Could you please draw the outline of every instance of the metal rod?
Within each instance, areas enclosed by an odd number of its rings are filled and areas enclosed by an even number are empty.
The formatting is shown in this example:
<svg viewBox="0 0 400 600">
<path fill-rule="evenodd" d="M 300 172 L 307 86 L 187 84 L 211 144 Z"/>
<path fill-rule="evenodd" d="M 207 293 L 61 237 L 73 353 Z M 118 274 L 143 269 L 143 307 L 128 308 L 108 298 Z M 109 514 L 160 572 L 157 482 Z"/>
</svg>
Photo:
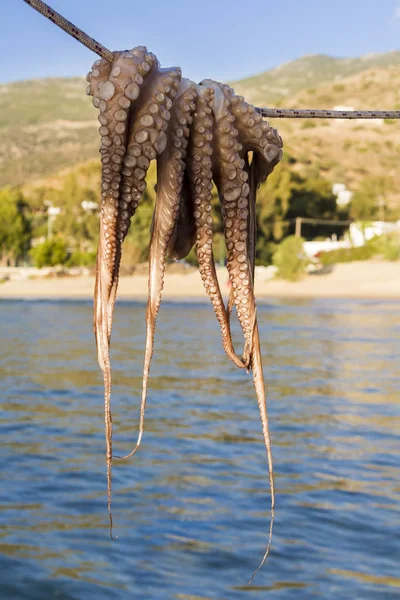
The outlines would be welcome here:
<svg viewBox="0 0 400 600">
<path fill-rule="evenodd" d="M 355 119 L 400 119 L 400 111 L 381 110 L 379 111 L 346 111 L 315 109 L 284 109 L 262 108 L 255 108 L 263 117 L 272 118 L 302 118 Z M 111 63 L 113 59 L 113 53 L 62 16 L 41 0 L 22 0 L 40 13 L 88 48 Z"/>
<path fill-rule="evenodd" d="M 260 108 L 256 107 L 256 109 L 263 117 L 274 118 L 311 118 L 315 119 L 319 118 L 338 119 L 400 119 L 400 111 L 382 110 L 375 110 L 347 111 L 337 110 L 315 109 L 286 109 Z"/>
<path fill-rule="evenodd" d="M 302 223 L 314 224 L 318 224 L 335 225 L 333 226 L 341 225 L 346 226 L 350 225 L 354 222 L 350 220 L 344 220 L 322 219 L 310 218 L 300 217 L 296 217 L 296 222 L 298 218 L 299 219 L 300 219 Z"/>
<path fill-rule="evenodd" d="M 301 226 L 302 218 L 300 217 L 296 217 L 295 222 L 295 236 L 297 237 L 301 237 Z"/>
</svg>

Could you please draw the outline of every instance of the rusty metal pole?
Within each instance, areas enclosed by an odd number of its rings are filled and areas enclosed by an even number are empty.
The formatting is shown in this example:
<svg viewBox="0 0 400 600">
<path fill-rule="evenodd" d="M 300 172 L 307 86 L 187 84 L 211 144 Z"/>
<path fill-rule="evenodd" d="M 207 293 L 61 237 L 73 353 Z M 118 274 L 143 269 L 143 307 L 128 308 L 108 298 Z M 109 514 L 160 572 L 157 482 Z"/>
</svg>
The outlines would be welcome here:
<svg viewBox="0 0 400 600">
<path fill-rule="evenodd" d="M 296 217 L 295 222 L 295 236 L 297 237 L 301 237 L 301 224 L 302 218 L 300 217 Z"/>
</svg>

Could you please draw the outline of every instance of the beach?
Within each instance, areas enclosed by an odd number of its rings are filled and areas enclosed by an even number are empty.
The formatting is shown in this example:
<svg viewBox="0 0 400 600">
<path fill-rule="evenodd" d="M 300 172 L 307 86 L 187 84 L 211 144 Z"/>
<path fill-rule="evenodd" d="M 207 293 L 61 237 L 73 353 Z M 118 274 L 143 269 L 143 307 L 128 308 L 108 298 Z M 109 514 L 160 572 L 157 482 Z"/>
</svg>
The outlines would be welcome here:
<svg viewBox="0 0 400 600">
<path fill-rule="evenodd" d="M 268 280 L 266 268 L 256 268 L 255 291 L 257 298 L 269 298 L 273 297 L 294 298 L 400 298 L 400 262 L 376 261 L 354 262 L 335 265 L 331 273 L 323 274 L 310 274 L 298 282 L 290 282 L 277 279 Z M 13 278 L 0 284 L 0 299 L 89 299 L 93 297 L 94 277 L 89 275 L 61 277 L 29 277 L 25 274 L 19 277 L 14 273 Z M 166 273 L 163 299 L 180 301 L 184 300 L 199 301 L 206 300 L 206 296 L 200 276 L 197 269 L 189 268 L 177 274 L 173 269 Z M 147 296 L 147 274 L 141 274 L 120 278 L 118 294 L 119 299 L 145 300 Z M 223 295 L 227 296 L 229 291 L 227 270 L 218 268 L 218 275 Z"/>
</svg>

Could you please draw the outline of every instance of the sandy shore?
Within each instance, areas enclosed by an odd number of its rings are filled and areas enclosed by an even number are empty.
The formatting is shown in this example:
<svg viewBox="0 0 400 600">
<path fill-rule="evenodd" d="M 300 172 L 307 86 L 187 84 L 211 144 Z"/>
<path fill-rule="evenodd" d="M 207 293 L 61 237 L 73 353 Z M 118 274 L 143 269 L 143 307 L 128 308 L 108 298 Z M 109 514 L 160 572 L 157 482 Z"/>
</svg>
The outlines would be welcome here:
<svg viewBox="0 0 400 600">
<path fill-rule="evenodd" d="M 304 280 L 294 283 L 278 280 L 267 281 L 264 272 L 257 272 L 255 284 L 257 298 L 275 297 L 282 298 L 400 298 L 400 262 L 369 261 L 337 265 L 330 274 L 322 275 L 307 275 Z M 0 285 L 0 299 L 93 299 L 94 277 L 42 278 L 6 281 Z M 205 292 L 198 272 L 190 269 L 187 274 L 167 274 L 162 298 L 170 300 L 206 300 Z M 121 299 L 133 299 L 144 300 L 147 295 L 147 276 L 139 275 L 130 277 L 121 277 L 118 296 Z M 219 278 L 224 296 L 228 295 L 227 272 L 223 269 L 219 269 Z"/>
</svg>

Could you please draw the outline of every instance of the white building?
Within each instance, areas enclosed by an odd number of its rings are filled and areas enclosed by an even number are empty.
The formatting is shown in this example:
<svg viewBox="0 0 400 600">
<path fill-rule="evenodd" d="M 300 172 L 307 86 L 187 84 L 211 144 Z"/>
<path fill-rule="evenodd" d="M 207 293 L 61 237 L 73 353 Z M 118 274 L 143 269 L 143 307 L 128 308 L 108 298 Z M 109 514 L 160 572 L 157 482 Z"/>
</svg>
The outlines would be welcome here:
<svg viewBox="0 0 400 600">
<path fill-rule="evenodd" d="M 343 207 L 347 206 L 350 202 L 353 196 L 353 192 L 347 189 L 346 185 L 342 183 L 335 183 L 332 188 L 332 192 L 336 197 L 336 202 L 339 207 Z"/>
<path fill-rule="evenodd" d="M 375 221 L 377 222 L 372 222 L 366 225 L 359 222 L 351 223 L 349 230 L 349 238 L 353 246 L 359 247 L 364 245 L 366 241 L 368 241 L 377 236 L 380 236 L 384 234 L 395 233 L 400 234 L 400 221 L 393 223 L 389 223 L 381 221 Z"/>
<path fill-rule="evenodd" d="M 310 241 L 304 242 L 303 247 L 304 252 L 309 259 L 314 257 L 321 252 L 328 252 L 339 249 L 363 246 L 368 241 L 377 236 L 392 233 L 396 233 L 400 236 L 400 220 L 395 223 L 390 223 L 378 221 L 366 224 L 359 222 L 350 223 L 349 231 L 344 235 L 343 240 L 337 241 L 336 236 L 319 241 Z"/>
</svg>

